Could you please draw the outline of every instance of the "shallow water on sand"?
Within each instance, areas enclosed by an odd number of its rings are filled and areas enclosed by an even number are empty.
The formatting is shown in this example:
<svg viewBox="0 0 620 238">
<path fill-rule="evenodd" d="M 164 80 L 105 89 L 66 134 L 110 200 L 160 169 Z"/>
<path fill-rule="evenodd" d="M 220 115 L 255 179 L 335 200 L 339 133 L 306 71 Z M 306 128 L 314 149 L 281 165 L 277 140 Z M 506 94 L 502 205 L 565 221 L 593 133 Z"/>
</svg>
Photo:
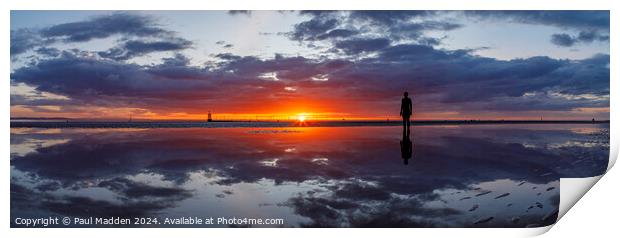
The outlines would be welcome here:
<svg viewBox="0 0 620 238">
<path fill-rule="evenodd" d="M 92 217 L 149 217 L 166 218 L 193 217 L 282 218 L 285 224 L 253 226 L 386 227 L 510 227 L 543 226 L 554 222 L 559 201 L 559 177 L 583 177 L 599 175 L 606 170 L 609 152 L 609 124 L 565 124 L 561 125 L 482 125 L 413 127 L 410 137 L 403 136 L 399 127 L 229 128 L 123 129 L 55 129 L 11 128 L 11 213 L 12 227 L 16 218 L 34 218 L 46 216 Z M 228 226 L 221 224 L 198 227 Z"/>
</svg>

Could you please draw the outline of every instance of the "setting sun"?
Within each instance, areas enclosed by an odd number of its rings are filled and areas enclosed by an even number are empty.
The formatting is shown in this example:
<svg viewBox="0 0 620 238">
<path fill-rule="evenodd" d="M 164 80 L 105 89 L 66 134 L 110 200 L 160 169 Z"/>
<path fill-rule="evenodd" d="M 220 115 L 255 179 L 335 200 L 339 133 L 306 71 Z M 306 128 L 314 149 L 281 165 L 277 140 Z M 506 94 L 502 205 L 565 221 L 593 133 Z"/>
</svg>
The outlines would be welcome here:
<svg viewBox="0 0 620 238">
<path fill-rule="evenodd" d="M 306 119 L 305 115 L 298 115 L 298 121 L 303 122 L 306 120 Z"/>
</svg>

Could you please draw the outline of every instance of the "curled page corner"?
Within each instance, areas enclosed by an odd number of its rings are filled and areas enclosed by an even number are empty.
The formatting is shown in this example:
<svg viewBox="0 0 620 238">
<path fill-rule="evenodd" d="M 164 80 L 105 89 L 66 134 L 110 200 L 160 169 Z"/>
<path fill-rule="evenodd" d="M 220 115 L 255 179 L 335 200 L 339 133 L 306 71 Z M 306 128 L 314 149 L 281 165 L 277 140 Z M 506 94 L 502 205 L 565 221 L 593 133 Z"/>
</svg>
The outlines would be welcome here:
<svg viewBox="0 0 620 238">
<path fill-rule="evenodd" d="M 560 220 L 590 189 L 598 182 L 604 175 L 595 176 L 586 178 L 560 178 L 560 203 L 558 213 L 558 217 L 556 222 Z"/>
<path fill-rule="evenodd" d="M 560 178 L 560 201 L 557 219 L 556 224 L 590 189 L 606 174 L 601 174 L 601 175 L 584 178 Z M 609 158 L 608 166 L 606 172 L 610 170 L 614 165 L 617 159 L 618 153 L 618 146 L 616 140 L 610 139 L 610 143 Z M 617 134 L 612 129 L 609 134 Z M 551 228 L 555 223 L 548 227 Z"/>
<path fill-rule="evenodd" d="M 613 130 L 613 128 L 610 128 L 610 142 L 609 157 L 608 165 L 607 170 L 608 171 L 614 166 L 618 156 L 619 149 L 618 141 L 614 139 L 612 139 L 617 137 L 618 132 L 617 130 Z M 611 136 L 612 135 L 617 135 L 615 136 Z"/>
</svg>

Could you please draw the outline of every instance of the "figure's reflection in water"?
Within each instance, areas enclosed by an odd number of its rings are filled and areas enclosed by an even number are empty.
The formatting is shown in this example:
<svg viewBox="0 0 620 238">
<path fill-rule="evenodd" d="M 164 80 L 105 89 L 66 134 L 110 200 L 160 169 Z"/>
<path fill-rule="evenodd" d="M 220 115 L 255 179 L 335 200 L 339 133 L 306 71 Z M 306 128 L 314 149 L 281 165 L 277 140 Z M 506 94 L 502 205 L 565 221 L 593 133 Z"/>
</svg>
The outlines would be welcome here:
<svg viewBox="0 0 620 238">
<path fill-rule="evenodd" d="M 403 136 L 401 142 L 400 140 L 401 156 L 405 165 L 409 164 L 408 163 L 408 160 L 412 158 L 413 150 L 412 140 L 410 138 L 409 132 L 407 132 L 403 131 Z"/>
</svg>

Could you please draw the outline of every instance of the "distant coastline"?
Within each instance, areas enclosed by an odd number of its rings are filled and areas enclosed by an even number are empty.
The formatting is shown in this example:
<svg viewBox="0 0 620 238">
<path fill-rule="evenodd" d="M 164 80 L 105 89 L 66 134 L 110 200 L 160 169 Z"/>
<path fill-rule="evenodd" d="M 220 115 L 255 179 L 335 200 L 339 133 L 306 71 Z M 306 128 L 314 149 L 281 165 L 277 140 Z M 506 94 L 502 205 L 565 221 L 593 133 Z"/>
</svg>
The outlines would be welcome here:
<svg viewBox="0 0 620 238">
<path fill-rule="evenodd" d="M 350 121 L 346 120 L 336 121 L 307 121 L 302 123 L 295 121 L 215 121 L 208 122 L 204 121 L 96 121 L 77 120 L 63 119 L 20 119 L 12 118 L 10 124 L 11 128 L 216 128 L 239 127 L 336 127 L 359 126 L 402 126 L 402 121 L 391 120 L 377 121 L 379 120 L 367 121 Z M 609 124 L 610 120 L 504 120 L 412 120 L 412 126 L 439 125 L 473 125 L 496 124 Z"/>
</svg>

